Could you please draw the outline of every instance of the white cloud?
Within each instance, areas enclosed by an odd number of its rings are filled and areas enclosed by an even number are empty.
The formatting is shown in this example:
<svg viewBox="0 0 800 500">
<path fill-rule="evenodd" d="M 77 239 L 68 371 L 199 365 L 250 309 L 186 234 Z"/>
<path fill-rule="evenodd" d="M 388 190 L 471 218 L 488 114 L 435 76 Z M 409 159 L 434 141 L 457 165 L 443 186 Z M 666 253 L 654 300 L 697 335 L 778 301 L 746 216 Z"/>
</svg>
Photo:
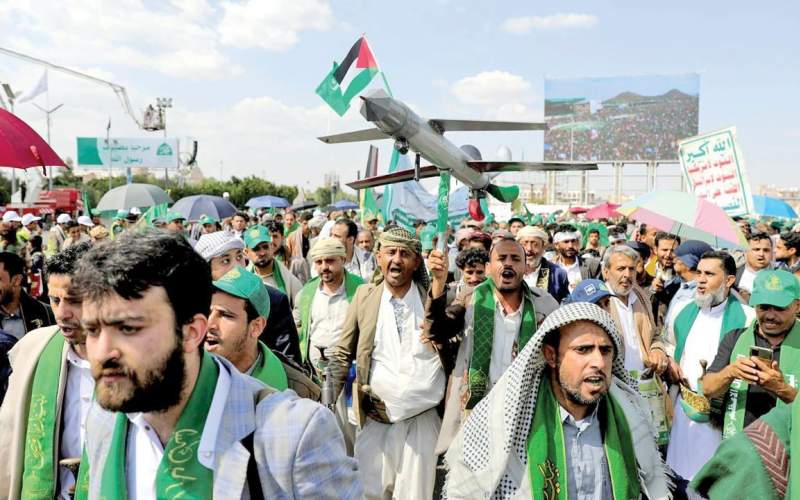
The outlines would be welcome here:
<svg viewBox="0 0 800 500">
<path fill-rule="evenodd" d="M 597 24 L 598 19 L 595 15 L 579 13 L 560 13 L 555 15 L 541 16 L 515 17 L 506 19 L 502 25 L 502 29 L 507 32 L 514 34 L 526 34 L 536 30 L 552 30 L 566 28 L 591 28 Z"/>
<path fill-rule="evenodd" d="M 531 91 L 531 84 L 521 76 L 502 71 L 485 71 L 476 75 L 463 78 L 454 83 L 452 87 L 452 93 L 461 101 L 466 104 L 492 105 L 527 98 Z"/>
<path fill-rule="evenodd" d="M 112 3 L 95 0 L 34 1 L 28 0 L 0 3 L 0 29 L 9 47 L 41 57 L 56 54 L 59 63 L 69 66 L 84 65 L 89 61 L 96 65 L 121 65 L 181 78 L 214 80 L 239 75 L 244 69 L 232 61 L 223 49 L 227 46 L 283 51 L 296 44 L 302 30 L 326 30 L 334 23 L 331 7 L 326 0 L 247 0 L 242 3 L 224 2 L 219 9 L 206 0 L 173 0 L 169 3 L 146 3 L 142 0 L 122 0 Z"/>
<path fill-rule="evenodd" d="M 225 2 L 221 4 L 224 11 L 224 16 L 218 27 L 222 43 L 239 48 L 251 48 L 256 47 L 274 51 L 284 51 L 299 42 L 299 31 L 310 30 L 326 31 L 333 23 L 333 15 L 329 4 L 323 0 L 247 0 L 241 3 Z"/>
</svg>

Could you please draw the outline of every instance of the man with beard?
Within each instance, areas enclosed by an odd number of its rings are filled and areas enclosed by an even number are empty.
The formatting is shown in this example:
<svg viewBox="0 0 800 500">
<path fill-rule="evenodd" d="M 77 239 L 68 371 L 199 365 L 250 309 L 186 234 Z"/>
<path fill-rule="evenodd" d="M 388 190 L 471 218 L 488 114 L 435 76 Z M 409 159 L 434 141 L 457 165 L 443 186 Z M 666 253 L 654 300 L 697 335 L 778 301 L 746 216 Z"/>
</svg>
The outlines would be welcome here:
<svg viewBox="0 0 800 500">
<path fill-rule="evenodd" d="M 797 396 L 797 381 L 800 376 L 800 322 L 795 319 L 800 309 L 800 286 L 796 277 L 784 270 L 766 270 L 758 273 L 754 281 L 750 305 L 755 307 L 757 321 L 752 322 L 747 328 L 740 328 L 727 333 L 720 343 L 716 357 L 702 380 L 704 394 L 710 398 L 724 396 L 724 414 L 723 437 L 726 438 L 738 432 L 777 405 L 789 405 Z M 756 346 L 770 357 L 760 357 L 753 354 L 752 346 Z"/>
<path fill-rule="evenodd" d="M 302 287 L 301 283 L 289 270 L 284 264 L 274 259 L 270 235 L 268 229 L 261 225 L 250 227 L 245 233 L 246 253 L 250 260 L 249 270 L 261 278 L 265 285 L 272 286 L 278 289 L 289 297 L 290 307 L 294 307 L 294 298 Z"/>
<path fill-rule="evenodd" d="M 311 278 L 310 267 L 306 258 L 310 248 L 311 230 L 308 224 L 313 217 L 311 213 L 302 213 L 299 217 L 299 227 L 288 234 L 285 238 L 285 242 L 286 256 L 289 260 L 285 263 L 292 273 L 303 284 Z"/>
<path fill-rule="evenodd" d="M 349 219 L 338 219 L 331 229 L 331 236 L 341 241 L 346 250 L 346 256 L 345 267 L 347 271 L 359 277 L 366 282 L 371 279 L 376 267 L 375 256 L 369 253 L 363 251 L 355 245 L 356 238 L 358 234 L 358 229 L 355 223 Z"/>
<path fill-rule="evenodd" d="M 570 293 L 569 283 L 566 271 L 559 266 L 550 262 L 543 256 L 545 245 L 548 240 L 547 233 L 542 229 L 531 226 L 525 226 L 518 231 L 516 238 L 526 252 L 526 267 L 524 279 L 528 286 L 539 288 L 546 291 L 560 304 Z"/>
<path fill-rule="evenodd" d="M 214 287 L 204 347 L 207 351 L 226 358 L 242 373 L 247 374 L 273 388 L 283 390 L 288 389 L 288 379 L 280 359 L 263 343 L 259 341 L 259 336 L 266 327 L 270 311 L 266 288 L 258 277 L 238 265 L 213 282 Z"/>
<path fill-rule="evenodd" d="M 287 251 L 284 242 L 285 240 L 283 223 L 273 221 L 263 224 L 268 229 L 271 239 L 271 243 L 274 258 L 285 264 L 291 258 L 287 256 Z"/>
<path fill-rule="evenodd" d="M 363 229 L 357 233 L 356 246 L 366 253 L 371 254 L 373 250 L 375 241 L 374 236 L 372 231 L 368 229 Z"/>
<path fill-rule="evenodd" d="M 772 268 L 773 253 L 772 240 L 768 234 L 764 233 L 753 233 L 748 238 L 748 247 L 745 257 L 745 263 L 737 269 L 737 273 L 735 287 L 744 300 L 749 300 L 756 275 L 759 271 Z"/>
<path fill-rule="evenodd" d="M 79 493 L 82 498 L 241 498 L 357 498 L 362 494 L 354 462 L 345 455 L 344 443 L 332 415 L 326 409 L 291 392 L 266 388 L 261 382 L 240 373 L 228 360 L 202 351 L 213 286 L 208 266 L 183 238 L 159 231 L 128 235 L 94 248 L 82 258 L 76 277 L 84 298 L 82 322 L 87 333 L 87 351 L 96 385 L 95 400 L 87 419 L 86 464 L 82 464 Z"/>
<path fill-rule="evenodd" d="M 781 269 L 788 270 L 800 278 L 800 233 L 794 232 L 787 232 L 780 235 L 776 245 L 775 253 L 775 257 L 779 264 Z"/>
<path fill-rule="evenodd" d="M 650 285 L 651 297 L 654 318 L 658 327 L 663 327 L 668 306 L 680 286 L 680 279 L 675 272 L 675 250 L 680 243 L 680 237 L 664 232 L 658 232 L 655 239 L 657 263 L 654 278 Z"/>
<path fill-rule="evenodd" d="M 595 279 L 600 277 L 601 269 L 600 263 L 597 259 L 589 258 L 583 258 L 579 254 L 581 234 L 572 226 L 566 225 L 560 227 L 555 234 L 553 239 L 558 256 L 556 263 L 566 272 L 569 283 L 569 292 L 571 292 L 580 281 L 584 279 Z"/>
<path fill-rule="evenodd" d="M 265 285 L 267 292 L 271 319 L 261 333 L 260 340 L 270 348 L 296 364 L 301 365 L 300 351 L 297 331 L 292 316 L 292 312 L 287 295 L 272 286 Z M 193 249 L 210 264 L 212 279 L 217 281 L 237 266 L 245 266 L 246 259 L 243 255 L 245 244 L 231 232 L 221 231 L 201 236 Z"/>
<path fill-rule="evenodd" d="M 676 314 L 689 302 L 694 300 L 697 283 L 697 266 L 702 255 L 713 250 L 711 246 L 704 242 L 697 240 L 688 240 L 681 243 L 675 250 L 676 257 L 674 266 L 675 272 L 680 280 L 680 285 L 669 305 L 664 321 L 663 337 L 666 343 L 671 346 L 670 350 L 674 350 L 674 322 Z"/>
<path fill-rule="evenodd" d="M 20 339 L 29 332 L 42 327 L 54 325 L 55 321 L 52 311 L 49 306 L 31 297 L 23 288 L 23 284 L 25 276 L 25 262 L 19 255 L 8 252 L 0 252 L 0 329 L 13 336 Z"/>
<path fill-rule="evenodd" d="M 319 362 L 322 356 L 329 358 L 333 347 L 339 340 L 348 307 L 352 301 L 357 288 L 364 283 L 361 278 L 345 270 L 345 248 L 337 238 L 324 237 L 317 240 L 309 253 L 309 259 L 314 265 L 317 277 L 307 283 L 294 299 L 296 305 L 294 313 L 299 331 L 302 358 L 304 362 L 309 362 L 319 377 L 321 373 Z"/>
<path fill-rule="evenodd" d="M 653 368 L 660 376 L 669 366 L 669 361 L 664 344 L 661 339 L 661 331 L 657 329 L 650 309 L 647 295 L 636 283 L 636 268 L 640 258 L 638 253 L 626 245 L 621 245 L 608 248 L 604 255 L 602 272 L 607 286 L 619 300 L 610 301 L 607 311 L 611 314 L 623 342 L 624 366 L 633 379 L 638 381 L 646 368 Z"/>
<path fill-rule="evenodd" d="M 455 438 L 445 457 L 449 469 L 445 490 L 447 498 L 537 498 L 606 499 L 669 498 L 667 478 L 655 443 L 649 408 L 636 391 L 636 385 L 624 369 L 622 343 L 612 318 L 595 304 L 580 302 L 564 305 L 547 317 L 533 335 L 528 345 L 498 381 Z"/>
<path fill-rule="evenodd" d="M 705 371 L 705 367 L 714 360 L 721 340 L 729 331 L 747 327 L 754 316 L 753 310 L 740 302 L 729 292 L 735 280 L 736 268 L 734 258 L 722 250 L 704 253 L 697 266 L 697 286 L 694 300 L 677 312 L 674 325 L 675 343 L 673 359 L 678 366 L 675 370 L 678 379 L 682 381 L 682 390 L 674 405 L 674 416 L 667 455 L 667 464 L 681 477 L 688 481 L 713 454 L 721 439 L 721 432 L 710 423 L 707 409 L 697 403 L 696 393 L 701 390 L 699 382 Z"/>
<path fill-rule="evenodd" d="M 317 379 L 323 382 L 323 374 L 333 348 L 340 339 L 346 314 L 358 287 L 364 283 L 362 279 L 345 270 L 345 248 L 338 239 L 330 237 L 323 237 L 316 240 L 309 253 L 309 259 L 313 264 L 318 276 L 306 284 L 295 299 L 297 306 L 293 312 L 299 330 L 301 351 L 303 362 L 310 366 Z M 349 422 L 346 400 L 343 394 L 336 401 L 336 414 L 350 452 L 355 441 L 355 427 Z"/>
<path fill-rule="evenodd" d="M 448 305 L 445 292 L 446 261 L 440 251 L 432 252 L 429 263 L 433 279 L 426 311 L 426 337 L 443 346 L 440 351 L 450 374 L 442 428 L 437 445 L 437 453 L 443 453 L 469 413 L 498 380 L 525 346 L 536 328 L 558 305 L 550 295 L 541 289 L 528 287 L 523 278 L 525 267 L 525 252 L 519 243 L 512 239 L 506 239 L 495 243 L 490 254 L 489 279 L 475 288 L 466 290 Z"/>
<path fill-rule="evenodd" d="M 443 398 L 446 379 L 442 363 L 436 351 L 421 340 L 421 327 L 424 317 L 423 301 L 427 291 L 427 277 L 421 256 L 421 244 L 413 233 L 398 227 L 392 227 L 381 234 L 378 240 L 377 252 L 381 275 L 371 282 L 358 288 L 346 316 L 339 341 L 332 350 L 330 365 L 337 398 L 347 377 L 352 361 L 356 359 L 356 373 L 353 385 L 353 407 L 360 429 L 356 438 L 354 454 L 359 463 L 366 498 L 428 499 L 433 496 L 436 461 L 434 447 L 441 423 L 437 408 Z"/>
<path fill-rule="evenodd" d="M 81 326 L 81 298 L 74 282 L 76 260 L 90 248 L 88 244 L 74 245 L 46 261 L 46 272 L 50 300 L 57 325 L 32 330 L 16 344 L 9 354 L 12 370 L 7 394 L 0 412 L 0 498 L 55 498 L 66 500 L 71 498 L 70 491 L 76 482 L 72 471 L 58 464 L 60 460 L 80 457 L 84 441 L 85 429 L 84 425 L 91 403 L 94 385 L 86 353 L 85 334 Z"/>
</svg>

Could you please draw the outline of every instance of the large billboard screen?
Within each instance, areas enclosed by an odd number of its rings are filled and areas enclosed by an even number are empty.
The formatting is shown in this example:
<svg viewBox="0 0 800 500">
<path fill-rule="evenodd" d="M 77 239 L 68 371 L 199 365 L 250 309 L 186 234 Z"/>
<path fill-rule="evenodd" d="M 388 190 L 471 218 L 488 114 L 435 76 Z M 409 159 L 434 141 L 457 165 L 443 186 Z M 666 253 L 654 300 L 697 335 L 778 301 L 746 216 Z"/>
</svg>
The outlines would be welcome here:
<svg viewBox="0 0 800 500">
<path fill-rule="evenodd" d="M 675 161 L 678 157 L 677 148 L 679 140 L 697 135 L 699 110 L 699 74 L 684 74 L 680 75 L 657 75 L 545 80 L 545 119 L 549 127 L 544 137 L 544 160 L 603 161 Z"/>
<path fill-rule="evenodd" d="M 78 165 L 85 168 L 124 168 L 128 167 L 161 168 L 177 169 L 179 165 L 179 147 L 178 139 L 174 138 L 110 138 L 111 149 L 106 138 L 88 137 L 77 137 L 77 153 Z"/>
</svg>

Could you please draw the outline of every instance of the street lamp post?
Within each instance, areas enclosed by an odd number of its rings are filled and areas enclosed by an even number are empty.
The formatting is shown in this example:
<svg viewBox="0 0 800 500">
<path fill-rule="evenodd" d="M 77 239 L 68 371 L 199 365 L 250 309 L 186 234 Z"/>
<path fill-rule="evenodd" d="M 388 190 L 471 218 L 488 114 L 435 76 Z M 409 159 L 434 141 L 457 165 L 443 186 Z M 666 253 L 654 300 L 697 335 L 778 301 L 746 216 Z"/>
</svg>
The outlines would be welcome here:
<svg viewBox="0 0 800 500">
<path fill-rule="evenodd" d="M 166 109 L 171 108 L 172 106 L 172 98 L 164 98 L 158 97 L 156 103 L 157 107 L 159 111 L 159 115 L 163 131 L 163 134 L 165 138 L 167 137 L 166 120 Z M 168 181 L 168 169 L 169 168 L 165 167 L 165 183 L 169 182 Z"/>
</svg>

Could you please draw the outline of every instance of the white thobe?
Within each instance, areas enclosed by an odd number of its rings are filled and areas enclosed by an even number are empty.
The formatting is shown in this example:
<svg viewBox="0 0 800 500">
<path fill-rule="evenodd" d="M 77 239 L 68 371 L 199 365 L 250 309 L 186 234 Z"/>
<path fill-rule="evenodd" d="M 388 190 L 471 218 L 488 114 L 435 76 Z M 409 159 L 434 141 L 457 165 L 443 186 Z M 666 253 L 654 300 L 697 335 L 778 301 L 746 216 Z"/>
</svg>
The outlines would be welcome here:
<svg viewBox="0 0 800 500">
<path fill-rule="evenodd" d="M 690 420 L 682 409 L 679 396 L 674 403 L 674 416 L 667 456 L 667 464 L 683 478 L 690 480 L 714 454 L 722 438 L 721 432 L 709 423 L 701 423 Z M 693 391 L 697 391 L 698 379 L 703 375 L 699 360 L 707 360 L 709 367 L 716 356 L 724 313 L 727 301 L 713 307 L 701 309 L 687 337 L 680 362 L 680 366 Z"/>
<path fill-rule="evenodd" d="M 494 385 L 497 381 L 505 372 L 512 363 L 516 355 L 519 332 L 521 325 L 524 299 L 516 311 L 506 314 L 499 300 L 495 300 L 494 325 L 494 329 L 492 343 L 492 351 L 490 360 L 489 375 L 490 387 Z"/>
<path fill-rule="evenodd" d="M 541 269 L 541 264 L 536 270 L 529 273 L 524 276 L 524 280 L 528 286 L 532 288 L 537 287 L 537 284 L 539 277 Z"/>
<path fill-rule="evenodd" d="M 566 271 L 568 278 L 569 285 L 568 286 L 571 293 L 575 288 L 582 280 L 579 262 L 577 257 L 572 265 L 567 265 L 559 260 L 559 266 Z"/>
<path fill-rule="evenodd" d="M 420 326 L 424 317 L 422 300 L 416 287 L 412 286 L 402 301 L 401 327 L 399 333 L 390 294 L 384 287 L 378 316 L 370 374 L 370 384 L 375 395 L 384 401 L 391 424 L 384 424 L 368 418 L 357 434 L 354 453 L 358 462 L 366 499 L 421 499 L 432 498 L 435 478 L 436 464 L 435 444 L 442 423 L 435 408 L 443 396 L 446 382 L 444 372 L 438 357 L 434 350 L 420 342 Z"/>
<path fill-rule="evenodd" d="M 757 272 L 750 269 L 750 268 L 746 263 L 743 272 L 740 278 L 738 288 L 748 292 L 752 292 L 753 283 Z"/>
<path fill-rule="evenodd" d="M 91 406 L 94 389 L 94 380 L 91 374 L 91 368 L 88 361 L 80 358 L 70 347 L 67 351 L 67 378 L 63 406 L 63 415 L 59 451 L 59 459 L 70 458 L 81 458 L 85 436 L 85 424 L 88 413 Z M 74 474 L 65 467 L 59 467 L 59 498 L 65 500 L 72 498 L 68 490 L 75 484 Z"/>
<path fill-rule="evenodd" d="M 636 294 L 631 292 L 626 299 L 619 297 L 619 300 L 612 299 L 611 302 L 616 309 L 620 320 L 625 348 L 624 363 L 625 368 L 634 378 L 638 379 L 645 368 L 640 344 L 640 335 L 637 329 L 634 317 L 634 306 L 637 300 Z"/>
<path fill-rule="evenodd" d="M 327 291 L 320 285 L 315 292 L 309 313 L 308 337 L 310 342 L 309 357 L 315 367 L 320 357 L 319 348 L 325 348 L 327 357 L 330 353 L 330 348 L 338 342 L 349 304 L 347 300 L 344 282 L 335 292 L 331 293 Z M 300 303 L 296 298 L 296 303 Z"/>
<path fill-rule="evenodd" d="M 157 433 L 145 419 L 142 413 L 127 414 L 130 424 L 127 439 L 126 464 L 126 480 L 128 497 L 137 500 L 155 500 L 157 472 L 164 453 L 164 448 Z M 211 404 L 203 429 L 197 451 L 197 459 L 204 467 L 213 470 L 215 459 L 215 444 L 230 385 L 230 375 L 224 365 L 215 360 L 219 374 Z"/>
</svg>

